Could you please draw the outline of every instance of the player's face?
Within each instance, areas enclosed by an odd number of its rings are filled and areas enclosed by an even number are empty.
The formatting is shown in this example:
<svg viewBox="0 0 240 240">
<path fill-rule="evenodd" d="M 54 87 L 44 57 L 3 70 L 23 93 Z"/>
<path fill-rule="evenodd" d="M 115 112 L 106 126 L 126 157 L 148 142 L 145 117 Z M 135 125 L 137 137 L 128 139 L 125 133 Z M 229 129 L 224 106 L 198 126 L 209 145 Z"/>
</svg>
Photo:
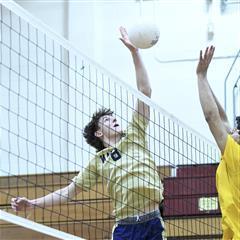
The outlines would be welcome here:
<svg viewBox="0 0 240 240">
<path fill-rule="evenodd" d="M 232 132 L 232 134 L 231 134 L 234 140 L 239 144 L 240 144 L 240 130 L 236 129 L 235 128 Z"/>
<path fill-rule="evenodd" d="M 98 123 L 100 130 L 104 136 L 112 137 L 111 136 L 117 135 L 122 133 L 122 130 L 117 120 L 114 116 L 108 115 L 103 115 L 99 120 L 99 125 Z"/>
</svg>

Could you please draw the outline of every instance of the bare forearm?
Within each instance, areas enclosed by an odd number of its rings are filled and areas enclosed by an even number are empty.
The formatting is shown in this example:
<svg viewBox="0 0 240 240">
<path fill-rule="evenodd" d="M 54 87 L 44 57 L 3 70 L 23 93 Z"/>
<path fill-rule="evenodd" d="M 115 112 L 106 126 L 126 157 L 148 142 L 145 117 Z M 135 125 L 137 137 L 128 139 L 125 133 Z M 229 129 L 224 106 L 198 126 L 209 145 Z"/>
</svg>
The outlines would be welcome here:
<svg viewBox="0 0 240 240">
<path fill-rule="evenodd" d="M 227 138 L 227 132 L 224 126 L 225 124 L 221 118 L 220 113 L 223 109 L 218 110 L 220 105 L 216 99 L 213 93 L 207 80 L 207 71 L 215 50 L 215 47 L 211 46 L 211 48 L 207 47 L 203 56 L 202 51 L 200 51 L 199 60 L 196 71 L 198 78 L 198 88 L 200 101 L 205 118 L 208 124 L 210 130 L 213 135 L 220 150 L 223 155 L 225 149 Z"/>
<path fill-rule="evenodd" d="M 133 61 L 134 63 L 136 75 L 137 85 L 138 90 L 142 92 L 144 94 L 149 97 L 151 97 L 151 88 L 149 78 L 146 70 L 140 55 L 138 50 L 132 52 Z"/>
<path fill-rule="evenodd" d="M 207 120 L 214 115 L 219 115 L 219 113 L 218 108 L 213 95 L 210 87 L 206 78 L 207 77 L 203 78 L 199 76 L 198 77 L 198 85 L 199 95 L 200 101 L 204 115 L 206 119 Z"/>
<path fill-rule="evenodd" d="M 36 199 L 30 200 L 30 202 L 34 208 L 34 206 L 41 207 L 47 207 L 55 205 L 59 205 L 67 202 L 71 200 L 77 193 L 76 188 L 72 185 L 73 183 L 68 186 L 64 188 L 58 190 L 43 197 Z"/>
<path fill-rule="evenodd" d="M 30 201 L 33 206 L 44 207 L 48 207 L 54 205 L 58 205 L 67 202 L 69 198 L 60 190 L 59 190 L 55 192 L 47 195 L 43 197 L 36 199 L 30 200 Z"/>
<path fill-rule="evenodd" d="M 232 131 L 231 130 L 229 122 L 226 114 L 225 111 L 218 100 L 211 88 L 212 87 L 210 87 L 212 94 L 214 98 L 215 102 L 217 105 L 218 110 L 220 115 L 220 117 L 227 131 L 228 132 Z"/>
<path fill-rule="evenodd" d="M 220 116 L 220 118 L 225 128 L 228 133 L 232 131 L 231 130 L 229 122 L 226 114 L 223 108 L 217 98 L 212 90 L 210 85 L 208 81 L 207 82 L 208 86 L 210 90 L 214 100 L 217 106 L 218 112 Z M 207 78 L 206 74 L 205 76 L 199 75 L 198 77 L 201 79 Z"/>
</svg>

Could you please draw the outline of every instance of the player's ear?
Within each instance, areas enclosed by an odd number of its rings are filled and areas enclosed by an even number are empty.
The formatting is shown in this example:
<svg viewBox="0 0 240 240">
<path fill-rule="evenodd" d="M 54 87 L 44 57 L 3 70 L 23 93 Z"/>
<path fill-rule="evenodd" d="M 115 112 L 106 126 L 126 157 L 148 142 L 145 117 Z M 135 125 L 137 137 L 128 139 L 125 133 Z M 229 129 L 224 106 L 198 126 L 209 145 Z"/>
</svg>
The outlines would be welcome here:
<svg viewBox="0 0 240 240">
<path fill-rule="evenodd" d="M 103 134 L 100 130 L 97 130 L 94 134 L 95 136 L 100 138 Z"/>
</svg>

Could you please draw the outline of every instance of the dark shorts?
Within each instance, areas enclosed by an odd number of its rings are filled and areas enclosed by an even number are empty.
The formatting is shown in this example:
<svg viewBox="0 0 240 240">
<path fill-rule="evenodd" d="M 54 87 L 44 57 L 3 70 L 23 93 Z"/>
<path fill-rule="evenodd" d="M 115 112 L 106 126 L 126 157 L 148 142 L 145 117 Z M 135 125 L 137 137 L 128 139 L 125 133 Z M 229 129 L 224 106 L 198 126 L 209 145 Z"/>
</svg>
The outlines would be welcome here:
<svg viewBox="0 0 240 240">
<path fill-rule="evenodd" d="M 158 217 L 155 218 L 144 222 L 132 224 L 117 224 L 113 232 L 113 240 L 163 240 L 163 236 L 162 236 L 164 229 L 161 219 Z"/>
</svg>

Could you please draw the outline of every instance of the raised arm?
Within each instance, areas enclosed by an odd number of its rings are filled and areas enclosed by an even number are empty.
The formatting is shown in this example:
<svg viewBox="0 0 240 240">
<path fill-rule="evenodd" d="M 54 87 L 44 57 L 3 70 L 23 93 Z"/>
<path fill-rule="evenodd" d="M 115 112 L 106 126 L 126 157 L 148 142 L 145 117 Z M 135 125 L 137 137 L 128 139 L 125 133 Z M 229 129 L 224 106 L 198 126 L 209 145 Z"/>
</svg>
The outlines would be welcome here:
<svg viewBox="0 0 240 240">
<path fill-rule="evenodd" d="M 206 48 L 204 55 L 203 57 L 202 55 L 202 51 L 200 51 L 199 63 L 198 64 L 196 72 L 197 72 L 198 80 L 198 88 L 200 101 L 205 118 L 213 135 L 222 154 L 224 153 L 227 137 L 228 132 L 227 131 L 221 118 L 217 103 L 216 102 L 213 94 L 208 82 L 207 77 L 207 72 L 208 68 L 213 56 L 215 48 L 212 45 L 210 48 Z"/>
<path fill-rule="evenodd" d="M 135 69 L 137 86 L 138 90 L 142 92 L 145 95 L 150 98 L 151 96 L 151 88 L 150 83 L 147 72 L 144 65 L 142 60 L 138 49 L 130 42 L 126 29 L 122 27 L 120 27 L 121 38 L 120 39 L 124 44 L 130 51 L 132 55 L 133 60 Z M 138 100 L 137 104 L 136 109 L 137 112 L 142 115 L 148 120 L 149 120 L 150 115 L 149 106 L 143 102 L 139 100 Z"/>
<path fill-rule="evenodd" d="M 228 133 L 231 133 L 231 129 L 229 121 L 227 116 L 223 108 L 215 95 L 210 86 L 209 86 L 211 90 L 213 96 L 216 104 L 217 104 L 218 109 L 220 116 L 220 117 L 225 128 Z"/>
<path fill-rule="evenodd" d="M 43 197 L 31 200 L 27 199 L 28 198 L 22 197 L 12 198 L 11 203 L 12 208 L 16 211 L 20 211 L 28 209 L 31 209 L 35 207 L 47 207 L 55 205 L 59 205 L 65 203 L 69 201 L 75 196 L 82 191 L 82 189 L 76 186 L 77 185 L 73 182 L 66 187 L 58 190 Z"/>
<path fill-rule="evenodd" d="M 231 128 L 229 122 L 229 121 L 225 112 L 223 108 L 217 98 L 212 90 L 210 85 L 209 84 L 208 82 L 209 88 L 210 88 L 216 104 L 217 104 L 218 109 L 220 116 L 222 122 L 225 128 L 228 133 L 231 133 Z"/>
</svg>

